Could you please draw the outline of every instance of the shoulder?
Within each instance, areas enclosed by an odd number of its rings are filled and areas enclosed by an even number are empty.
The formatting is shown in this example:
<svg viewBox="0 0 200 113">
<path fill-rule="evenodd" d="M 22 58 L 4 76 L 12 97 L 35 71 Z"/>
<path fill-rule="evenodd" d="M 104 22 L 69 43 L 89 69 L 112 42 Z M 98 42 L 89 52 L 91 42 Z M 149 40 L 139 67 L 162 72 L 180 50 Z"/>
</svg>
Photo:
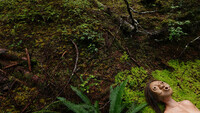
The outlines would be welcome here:
<svg viewBox="0 0 200 113">
<path fill-rule="evenodd" d="M 187 100 L 184 100 L 179 103 L 184 106 L 188 106 L 195 107 L 195 106 L 191 101 Z"/>
<path fill-rule="evenodd" d="M 191 105 L 192 104 L 193 105 L 191 101 L 187 100 L 184 100 L 180 102 L 182 105 Z"/>
</svg>

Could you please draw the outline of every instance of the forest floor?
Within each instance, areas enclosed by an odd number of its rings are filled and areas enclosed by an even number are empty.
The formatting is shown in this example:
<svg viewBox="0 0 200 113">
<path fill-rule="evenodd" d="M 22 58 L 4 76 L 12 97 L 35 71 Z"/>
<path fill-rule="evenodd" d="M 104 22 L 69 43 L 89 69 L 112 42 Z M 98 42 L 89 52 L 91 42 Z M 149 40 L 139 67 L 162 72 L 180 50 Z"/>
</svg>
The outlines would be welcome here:
<svg viewBox="0 0 200 113">
<path fill-rule="evenodd" d="M 191 41 L 200 35 L 200 31 L 198 30 L 188 35 L 180 37 L 183 39 L 176 41 L 168 40 L 167 27 L 163 23 L 170 18 L 168 13 L 165 14 L 158 12 L 146 14 L 139 14 L 133 13 L 134 18 L 138 21 L 140 25 L 139 29 L 150 32 L 154 32 L 159 31 L 159 33 L 151 34 L 140 33 L 136 32 L 131 34 L 124 32 L 119 24 L 116 24 L 110 16 L 99 10 L 95 6 L 88 11 L 90 15 L 96 15 L 92 18 L 99 21 L 94 26 L 98 28 L 91 28 L 101 33 L 103 40 L 100 44 L 96 44 L 97 52 L 91 45 L 89 48 L 82 43 L 88 43 L 88 42 L 72 40 L 71 35 L 80 34 L 76 31 L 67 31 L 70 36 L 65 39 L 60 31 L 60 26 L 55 22 L 50 22 L 46 25 L 35 24 L 27 23 L 29 24 L 19 23 L 20 19 L 15 21 L 14 23 L 1 20 L 0 35 L 1 39 L 0 44 L 0 88 L 1 86 L 0 95 L 0 108 L 5 112 L 22 113 L 40 110 L 52 102 L 56 100 L 56 97 L 60 96 L 75 102 L 81 102 L 77 95 L 71 90 L 70 85 L 78 87 L 90 98 L 92 102 L 98 100 L 102 112 L 106 112 L 109 107 L 106 103 L 109 101 L 109 89 L 111 85 L 115 83 L 115 76 L 120 72 L 131 69 L 131 67 L 143 67 L 149 75 L 144 82 L 148 81 L 148 79 L 152 79 L 151 72 L 157 70 L 174 70 L 168 64 L 169 60 L 177 59 L 184 62 L 189 61 L 193 61 L 200 58 L 200 39 L 190 44 L 188 48 L 184 50 L 186 45 Z M 109 7 L 111 11 L 119 15 L 125 20 L 130 21 L 125 5 L 121 2 L 117 2 L 115 5 L 104 0 L 99 0 L 105 5 Z M 146 8 L 139 2 L 133 2 L 132 5 L 137 10 L 153 10 L 156 8 Z M 70 23 L 70 21 L 66 19 L 61 25 Z M 65 25 L 67 30 L 73 27 Z M 18 25 L 18 29 L 14 32 L 13 30 Z M 55 7 L 60 4 L 55 2 Z M 84 85 L 83 81 L 89 82 Z M 78 19 L 71 23 L 76 23 Z M 63 108 L 58 111 L 66 110 Z M 190 32 L 192 28 L 188 30 Z"/>
</svg>

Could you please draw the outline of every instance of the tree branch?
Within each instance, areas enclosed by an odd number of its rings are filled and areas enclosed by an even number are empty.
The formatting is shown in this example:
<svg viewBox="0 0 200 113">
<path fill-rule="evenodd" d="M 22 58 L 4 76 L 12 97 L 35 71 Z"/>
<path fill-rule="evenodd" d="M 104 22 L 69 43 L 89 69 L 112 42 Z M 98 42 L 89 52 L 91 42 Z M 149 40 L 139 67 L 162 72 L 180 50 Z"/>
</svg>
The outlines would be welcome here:
<svg viewBox="0 0 200 113">
<path fill-rule="evenodd" d="M 200 38 L 200 36 L 198 36 L 198 37 L 194 39 L 187 44 L 184 49 L 178 57 L 180 57 L 185 51 L 188 47 L 189 45 L 190 44 L 194 42 Z"/>
<path fill-rule="evenodd" d="M 130 6 L 130 8 L 134 13 L 143 14 L 153 13 L 157 11 L 150 11 L 140 12 L 136 11 L 132 8 Z"/>
<path fill-rule="evenodd" d="M 114 13 L 114 12 L 110 10 L 110 8 L 104 5 L 100 2 L 97 0 L 88 0 L 95 5 L 100 9 L 107 13 L 107 14 L 111 16 L 111 17 L 115 23 L 120 25 L 125 31 L 126 29 L 126 32 L 131 33 L 136 31 L 136 27 L 135 27 L 133 23 L 133 25 L 126 21 L 122 19 L 119 15 Z"/>
</svg>

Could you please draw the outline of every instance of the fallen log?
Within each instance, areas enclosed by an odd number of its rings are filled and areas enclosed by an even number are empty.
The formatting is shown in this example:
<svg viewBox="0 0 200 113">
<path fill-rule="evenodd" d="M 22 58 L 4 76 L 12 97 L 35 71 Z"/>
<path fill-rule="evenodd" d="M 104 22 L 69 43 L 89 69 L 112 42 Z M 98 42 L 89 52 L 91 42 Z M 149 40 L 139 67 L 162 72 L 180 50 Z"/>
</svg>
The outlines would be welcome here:
<svg viewBox="0 0 200 113">
<path fill-rule="evenodd" d="M 133 33 L 137 31 L 136 27 L 128 22 L 124 20 L 118 15 L 116 14 L 112 11 L 111 10 L 111 9 L 103 4 L 97 0 L 88 0 L 97 7 L 105 12 L 109 15 L 110 15 L 114 22 L 120 26 L 121 26 L 122 29 L 126 31 L 126 33 Z"/>
</svg>

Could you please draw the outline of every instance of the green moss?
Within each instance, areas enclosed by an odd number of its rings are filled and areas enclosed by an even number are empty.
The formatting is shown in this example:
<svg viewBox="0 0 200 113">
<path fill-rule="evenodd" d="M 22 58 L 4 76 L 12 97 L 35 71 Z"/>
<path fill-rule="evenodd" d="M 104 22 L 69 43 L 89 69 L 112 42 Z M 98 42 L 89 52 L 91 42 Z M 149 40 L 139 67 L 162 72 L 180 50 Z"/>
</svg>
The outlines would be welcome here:
<svg viewBox="0 0 200 113">
<path fill-rule="evenodd" d="M 197 60 L 193 62 L 189 62 L 183 63 L 185 62 L 180 62 L 177 60 L 172 60 L 168 62 L 169 65 L 174 68 L 174 69 L 173 73 L 167 70 L 157 70 L 153 72 L 152 71 L 152 75 L 156 80 L 160 80 L 165 82 L 169 84 L 172 88 L 174 93 L 173 92 L 173 97 L 176 101 L 189 100 L 193 103 L 199 108 L 200 108 L 200 102 L 199 104 L 200 98 L 200 94 L 199 96 L 200 90 L 200 82 L 199 78 L 200 74 L 200 60 Z M 123 80 L 127 79 L 129 80 L 127 85 L 125 91 L 124 99 L 126 103 L 132 103 L 136 100 L 139 104 L 145 101 L 144 92 L 143 88 L 145 87 L 145 82 L 147 82 L 145 79 L 147 78 L 147 74 L 145 70 L 142 68 L 135 67 L 137 68 L 132 68 L 130 71 L 126 70 L 117 74 L 115 78 L 115 82 L 120 84 Z M 142 110 L 142 113 L 154 113 L 154 111 L 148 106 Z M 160 105 L 163 110 L 164 110 L 164 106 Z"/>
<path fill-rule="evenodd" d="M 175 69 L 173 72 L 170 72 L 166 70 L 160 71 L 156 71 L 152 73 L 152 74 L 155 79 L 167 82 L 172 88 L 174 93 L 173 92 L 173 97 L 176 101 L 189 100 L 193 103 L 199 108 L 200 108 L 200 102 L 199 104 L 200 98 L 200 94 L 199 96 L 200 88 L 200 82 L 199 78 L 200 74 L 200 60 L 197 60 L 193 62 L 188 62 L 184 63 L 184 62 L 179 63 L 178 60 L 171 60 L 170 62 L 169 60 L 169 65 Z"/>
<path fill-rule="evenodd" d="M 119 72 L 115 77 L 115 83 L 120 83 L 125 80 L 128 79 L 128 81 L 127 85 L 125 89 L 124 100 L 125 98 L 125 103 L 132 103 L 134 101 L 138 101 L 140 103 L 144 102 L 144 98 L 140 98 L 143 97 L 143 89 L 145 86 L 145 82 L 144 82 L 148 75 L 147 74 L 146 70 L 144 70 L 141 66 L 140 68 L 136 67 L 137 68 L 131 68 L 130 72 L 129 70 L 122 71 L 124 72 Z"/>
</svg>

